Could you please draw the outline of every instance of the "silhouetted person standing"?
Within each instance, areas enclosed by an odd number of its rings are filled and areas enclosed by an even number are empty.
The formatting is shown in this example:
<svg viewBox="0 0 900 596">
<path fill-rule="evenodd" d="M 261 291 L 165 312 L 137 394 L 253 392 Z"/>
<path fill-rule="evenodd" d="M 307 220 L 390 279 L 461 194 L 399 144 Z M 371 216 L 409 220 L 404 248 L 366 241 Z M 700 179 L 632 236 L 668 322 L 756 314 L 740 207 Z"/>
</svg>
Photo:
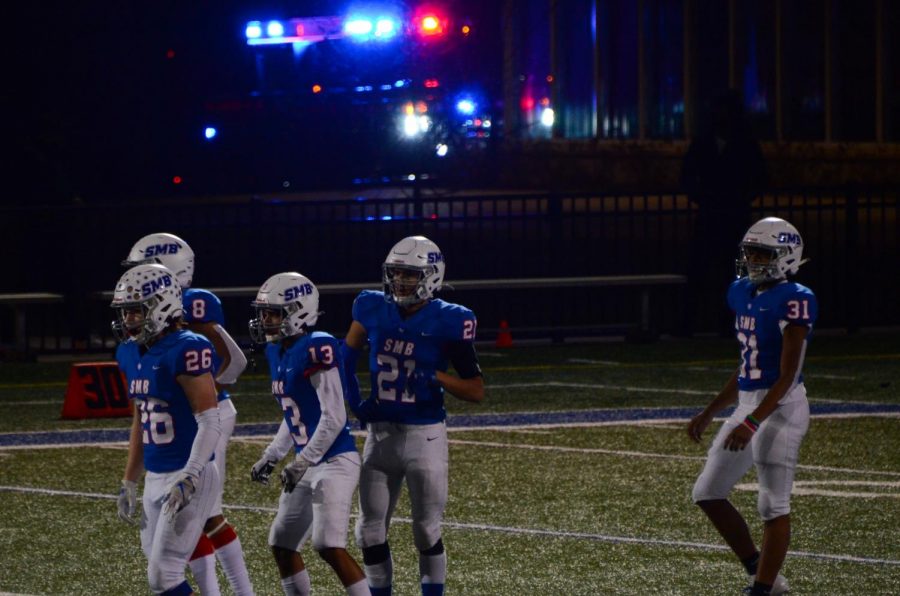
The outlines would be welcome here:
<svg viewBox="0 0 900 596">
<path fill-rule="evenodd" d="M 735 277 L 729 273 L 732 267 L 743 232 L 750 223 L 751 203 L 755 197 L 766 185 L 766 166 L 758 143 L 749 133 L 746 123 L 740 94 L 732 90 L 717 99 L 713 107 L 712 118 L 700 135 L 692 140 L 682 164 L 682 185 L 692 203 L 698 206 L 691 243 L 688 270 L 688 299 L 682 331 L 688 335 L 694 332 L 696 314 L 700 311 L 702 297 L 719 295 Z M 709 305 L 716 313 L 716 331 L 730 336 L 733 324 L 730 313 L 724 304 Z"/>
</svg>

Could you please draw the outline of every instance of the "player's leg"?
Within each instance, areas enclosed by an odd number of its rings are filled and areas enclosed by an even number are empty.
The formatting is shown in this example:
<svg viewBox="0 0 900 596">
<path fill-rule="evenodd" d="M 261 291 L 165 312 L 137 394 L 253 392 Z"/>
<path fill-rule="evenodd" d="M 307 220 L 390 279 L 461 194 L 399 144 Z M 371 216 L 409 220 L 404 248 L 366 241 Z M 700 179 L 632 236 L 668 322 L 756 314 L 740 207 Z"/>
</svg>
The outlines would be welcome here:
<svg viewBox="0 0 900 596">
<path fill-rule="evenodd" d="M 692 496 L 693 501 L 700 507 L 735 554 L 743 563 L 749 575 L 755 573 L 759 555 L 745 520 L 728 500 L 728 496 L 736 483 L 746 474 L 753 462 L 753 456 L 750 448 L 739 451 L 730 451 L 723 448 L 724 440 L 752 409 L 752 407 L 739 407 L 722 426 L 711 445 L 704 468 L 694 484 Z"/>
<path fill-rule="evenodd" d="M 286 596 L 309 596 L 311 589 L 310 579 L 303 560 L 299 552 L 311 534 L 313 521 L 312 498 L 312 490 L 308 479 L 304 477 L 291 493 L 280 493 L 278 511 L 270 529 L 268 542 L 272 550 L 273 556 L 280 575 L 282 587 Z"/>
<path fill-rule="evenodd" d="M 398 445 L 402 444 L 404 434 L 400 433 L 377 437 L 376 429 L 389 423 L 370 423 L 364 449 L 359 486 L 360 515 L 356 525 L 356 541 L 363 553 L 365 574 L 373 596 L 390 596 L 392 588 L 392 576 L 393 566 L 387 535 L 391 517 L 402 485 L 403 473 Z"/>
<path fill-rule="evenodd" d="M 754 439 L 753 452 L 759 476 L 759 490 L 758 505 L 759 513 L 764 522 L 764 531 L 759 565 L 755 580 L 761 589 L 770 588 L 772 594 L 779 594 L 787 590 L 786 580 L 779 574 L 789 547 L 791 533 L 790 512 L 790 497 L 800 446 L 809 426 L 809 408 L 803 386 L 798 386 L 789 398 L 794 398 L 778 407 L 763 423 Z"/>
<path fill-rule="evenodd" d="M 190 503 L 174 516 L 173 520 L 162 514 L 158 515 L 148 565 L 148 575 L 151 591 L 160 594 L 167 592 L 179 594 L 191 589 L 184 576 L 185 568 L 202 532 L 203 524 L 210 514 L 218 481 L 218 469 L 214 462 L 210 462 L 203 470 Z M 158 476 L 164 486 L 163 495 L 159 497 L 161 502 L 169 488 L 178 476 L 179 472 Z"/>
<path fill-rule="evenodd" d="M 237 596 L 253 595 L 253 590 L 244 559 L 241 542 L 233 526 L 229 524 L 222 512 L 222 502 L 225 480 L 225 472 L 228 443 L 235 427 L 236 410 L 230 398 L 219 402 L 221 433 L 215 452 L 215 457 L 220 473 L 220 486 L 217 492 L 212 514 L 205 524 L 204 531 L 208 537 L 232 589 Z M 205 593 L 201 586 L 201 593 Z"/>
<path fill-rule="evenodd" d="M 439 596 L 443 594 L 446 577 L 447 559 L 441 536 L 441 524 L 448 497 L 448 446 L 446 426 L 442 424 L 427 425 L 408 433 L 405 458 L 407 462 L 406 480 L 409 490 L 412 512 L 412 528 L 415 545 L 419 552 L 420 581 L 423 596 Z"/>
<path fill-rule="evenodd" d="M 211 540 L 202 532 L 194 550 L 189 559 L 189 566 L 194 579 L 201 594 L 213 596 L 220 596 L 221 592 L 218 583 L 218 579 L 216 574 L 215 557 L 215 548 Z"/>
<path fill-rule="evenodd" d="M 366 578 L 362 570 L 346 549 L 350 512 L 352 505 L 353 494 L 359 482 L 361 460 L 358 453 L 354 451 L 336 456 L 320 464 L 308 472 L 315 475 L 311 482 L 313 490 L 313 521 L 312 546 L 327 563 L 331 566 L 350 596 L 366 596 L 370 594 Z"/>
</svg>

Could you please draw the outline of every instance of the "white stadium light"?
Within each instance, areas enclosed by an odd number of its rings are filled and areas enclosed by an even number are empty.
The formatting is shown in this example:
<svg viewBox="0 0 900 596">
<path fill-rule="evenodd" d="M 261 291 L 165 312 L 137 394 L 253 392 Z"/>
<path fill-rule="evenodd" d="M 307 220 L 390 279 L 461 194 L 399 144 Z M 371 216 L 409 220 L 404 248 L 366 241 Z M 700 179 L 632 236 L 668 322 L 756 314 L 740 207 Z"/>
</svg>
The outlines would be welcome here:
<svg viewBox="0 0 900 596">
<path fill-rule="evenodd" d="M 540 119 L 542 125 L 550 129 L 554 124 L 555 118 L 554 109 L 547 107 L 542 111 Z"/>
</svg>

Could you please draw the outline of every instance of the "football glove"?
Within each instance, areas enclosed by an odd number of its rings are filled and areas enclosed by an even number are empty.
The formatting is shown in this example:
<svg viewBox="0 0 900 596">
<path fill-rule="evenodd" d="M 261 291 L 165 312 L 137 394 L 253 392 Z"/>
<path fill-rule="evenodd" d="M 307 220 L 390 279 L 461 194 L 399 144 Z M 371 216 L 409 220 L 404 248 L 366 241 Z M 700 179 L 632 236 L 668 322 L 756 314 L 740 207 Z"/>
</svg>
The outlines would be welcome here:
<svg viewBox="0 0 900 596">
<path fill-rule="evenodd" d="M 430 369 L 415 369 L 408 377 L 406 381 L 406 388 L 409 393 L 416 396 L 416 402 L 422 402 L 431 401 L 435 389 L 441 386 L 437 379 L 435 371 Z"/>
<path fill-rule="evenodd" d="M 366 425 L 371 419 L 375 412 L 377 403 L 373 398 L 369 398 L 363 401 L 352 411 L 359 421 L 362 429 L 365 429 Z"/>
<path fill-rule="evenodd" d="M 134 526 L 139 522 L 134 517 L 136 509 L 137 497 L 137 486 L 136 482 L 128 480 L 122 480 L 122 486 L 117 498 L 118 516 L 121 520 Z"/>
<path fill-rule="evenodd" d="M 264 454 L 262 458 L 253 465 L 250 472 L 251 480 L 260 483 L 264 485 L 268 485 L 271 474 L 274 469 L 277 462 Z"/>
<path fill-rule="evenodd" d="M 293 491 L 311 465 L 310 461 L 298 455 L 293 462 L 285 467 L 281 473 L 281 482 L 285 492 L 289 493 Z"/>
<path fill-rule="evenodd" d="M 190 502 L 196 490 L 196 485 L 199 479 L 187 473 L 183 472 L 169 490 L 168 495 L 162 509 L 162 513 L 169 518 L 170 521 L 174 521 L 175 515 L 187 506 Z"/>
</svg>

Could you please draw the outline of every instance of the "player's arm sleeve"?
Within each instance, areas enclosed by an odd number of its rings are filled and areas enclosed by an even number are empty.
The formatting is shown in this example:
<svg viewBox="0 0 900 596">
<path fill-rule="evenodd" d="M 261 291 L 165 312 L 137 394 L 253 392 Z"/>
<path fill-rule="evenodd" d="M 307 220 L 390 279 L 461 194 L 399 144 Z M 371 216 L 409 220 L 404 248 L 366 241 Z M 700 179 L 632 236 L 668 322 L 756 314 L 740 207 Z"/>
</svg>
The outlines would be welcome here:
<svg viewBox="0 0 900 596">
<path fill-rule="evenodd" d="M 310 382 L 315 389 L 320 403 L 321 415 L 316 429 L 303 449 L 300 455 L 314 464 L 319 463 L 327 451 L 331 447 L 346 423 L 346 413 L 343 403 L 343 390 L 340 372 L 336 367 L 316 371 L 310 378 Z"/>
<path fill-rule="evenodd" d="M 218 324 L 214 324 L 214 329 L 226 347 L 229 356 L 228 365 L 217 373 L 216 380 L 219 384 L 226 385 L 234 384 L 247 365 L 247 359 L 243 352 L 234 340 L 222 326 Z"/>
<path fill-rule="evenodd" d="M 282 419 L 281 423 L 275 436 L 264 451 L 265 458 L 275 461 L 279 461 L 284 458 L 293 447 L 294 443 L 286 420 Z"/>
<path fill-rule="evenodd" d="M 818 305 L 815 295 L 809 291 L 791 293 L 782 305 L 784 311 L 781 319 L 782 323 L 782 327 L 786 325 L 798 325 L 812 328 L 817 320 L 818 312 Z"/>
<path fill-rule="evenodd" d="M 445 348 L 448 359 L 452 364 L 458 376 L 463 379 L 468 379 L 483 375 L 474 345 L 471 341 L 460 340 L 458 341 L 451 341 L 447 343 Z"/>
</svg>

